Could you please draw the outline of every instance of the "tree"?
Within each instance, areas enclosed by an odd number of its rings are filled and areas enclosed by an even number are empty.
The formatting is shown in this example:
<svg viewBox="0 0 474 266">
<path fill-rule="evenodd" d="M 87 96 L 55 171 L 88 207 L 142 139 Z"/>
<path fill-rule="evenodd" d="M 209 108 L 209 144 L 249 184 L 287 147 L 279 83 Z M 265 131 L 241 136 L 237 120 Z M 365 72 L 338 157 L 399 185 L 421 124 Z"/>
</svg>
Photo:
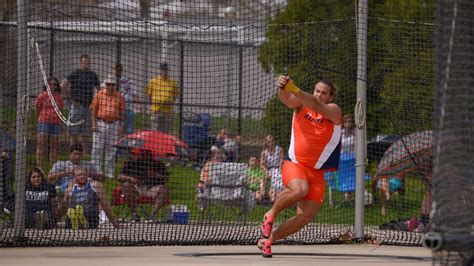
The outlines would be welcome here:
<svg viewBox="0 0 474 266">
<path fill-rule="evenodd" d="M 354 100 L 349 104 L 348 99 L 355 99 L 355 92 L 356 84 L 355 80 L 356 66 L 356 48 L 354 12 L 354 1 L 342 1 L 338 4 L 330 1 L 295 0 L 297 1 L 289 1 L 287 8 L 268 21 L 268 25 L 266 33 L 266 41 L 259 49 L 259 60 L 266 72 L 286 73 L 305 91 L 312 93 L 316 81 L 322 78 L 332 80 L 340 89 L 339 93 L 342 97 L 335 100 L 340 104 L 344 111 L 348 112 L 353 109 Z M 274 130 L 275 138 L 283 143 L 288 143 L 291 121 L 291 111 L 282 112 L 280 109 L 283 105 L 275 103 L 271 99 L 265 110 L 265 120 L 269 129 Z M 289 112 L 290 118 L 286 118 Z M 281 114 L 285 117 L 277 117 Z"/>
<path fill-rule="evenodd" d="M 434 19 L 435 1 L 395 0 L 371 0 L 369 4 L 368 45 L 368 70 L 367 85 L 368 113 L 367 117 L 368 137 L 381 133 L 388 134 L 394 133 L 404 134 L 424 129 L 431 128 L 431 118 L 434 81 Z M 289 74 L 299 86 L 311 93 L 315 82 L 319 78 L 331 79 L 340 89 L 336 102 L 340 105 L 344 113 L 353 112 L 356 96 L 357 51 L 355 10 L 354 1 L 321 1 L 297 0 L 289 2 L 287 8 L 268 21 L 266 41 L 259 50 L 259 59 L 264 69 L 268 72 Z M 264 115 L 274 116 L 274 105 L 268 105 Z M 278 119 L 266 119 L 271 122 Z"/>
</svg>

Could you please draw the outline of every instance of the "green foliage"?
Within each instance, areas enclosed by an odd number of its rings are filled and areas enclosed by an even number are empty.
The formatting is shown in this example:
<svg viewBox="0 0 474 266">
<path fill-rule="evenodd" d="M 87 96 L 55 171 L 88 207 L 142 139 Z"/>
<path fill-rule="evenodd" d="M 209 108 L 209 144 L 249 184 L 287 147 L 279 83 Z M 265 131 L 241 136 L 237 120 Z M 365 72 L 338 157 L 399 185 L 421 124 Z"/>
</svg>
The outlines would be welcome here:
<svg viewBox="0 0 474 266">
<path fill-rule="evenodd" d="M 435 1 L 395 0 L 385 1 L 369 0 L 367 88 L 368 128 L 368 137 L 378 134 L 404 134 L 432 127 L 431 120 L 434 81 L 434 25 Z M 267 41 L 259 48 L 259 60 L 265 70 L 275 74 L 284 73 L 290 75 L 299 87 L 311 93 L 315 82 L 321 78 L 329 79 L 339 87 L 337 102 L 345 113 L 353 112 L 356 96 L 357 51 L 355 10 L 354 1 L 321 1 L 297 0 L 288 2 L 288 7 L 268 22 L 266 37 Z M 265 115 L 277 115 L 269 111 Z M 278 119 L 265 118 L 269 121 Z"/>
<path fill-rule="evenodd" d="M 292 111 L 283 104 L 280 101 L 277 96 L 275 96 L 267 102 L 264 111 L 264 115 L 263 124 L 266 131 L 266 134 L 270 134 L 274 136 L 275 142 L 285 150 L 288 148 L 289 142 L 291 135 Z"/>
</svg>

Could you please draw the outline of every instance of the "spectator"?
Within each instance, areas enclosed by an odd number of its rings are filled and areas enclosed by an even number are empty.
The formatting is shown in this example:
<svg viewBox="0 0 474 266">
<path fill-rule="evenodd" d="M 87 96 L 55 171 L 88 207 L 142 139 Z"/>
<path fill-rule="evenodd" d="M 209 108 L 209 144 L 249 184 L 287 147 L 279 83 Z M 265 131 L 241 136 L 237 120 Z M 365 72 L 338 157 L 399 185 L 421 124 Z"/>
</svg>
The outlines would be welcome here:
<svg viewBox="0 0 474 266">
<path fill-rule="evenodd" d="M 37 118 L 38 122 L 37 127 L 37 138 L 36 161 L 36 165 L 41 168 L 43 167 L 43 160 L 45 156 L 45 151 L 48 140 L 48 136 L 50 141 L 49 152 L 49 161 L 50 165 L 54 164 L 57 159 L 57 149 L 58 141 L 61 130 L 60 119 L 54 108 L 52 101 L 49 97 L 46 85 L 43 90 L 38 96 L 35 103 L 37 111 Z M 64 107 L 64 103 L 60 94 L 60 89 L 58 80 L 54 77 L 51 77 L 46 80 L 53 96 L 55 103 L 60 110 Z"/>
<path fill-rule="evenodd" d="M 343 125 L 341 139 L 341 153 L 350 153 L 354 154 L 355 152 L 355 127 L 352 114 L 348 113 L 343 116 Z"/>
<path fill-rule="evenodd" d="M 125 164 L 121 173 L 119 176 L 119 181 L 122 182 L 122 190 L 125 196 L 125 200 L 127 205 L 131 211 L 132 220 L 138 222 L 140 218 L 137 213 L 137 202 L 139 197 L 150 197 L 154 199 L 152 210 L 146 220 L 150 222 L 155 221 L 157 212 L 169 202 L 169 194 L 167 186 L 169 175 L 166 165 L 160 161 L 154 160 L 152 153 L 148 150 L 141 150 L 138 155 L 137 158 L 133 157 Z"/>
<path fill-rule="evenodd" d="M 119 63 L 115 63 L 113 66 L 113 70 L 115 74 L 118 81 L 117 90 L 122 93 L 125 101 L 124 128 L 126 134 L 130 134 L 134 132 L 135 103 L 138 103 L 138 98 L 137 93 L 130 79 L 122 74 L 123 72 L 123 66 Z"/>
<path fill-rule="evenodd" d="M 202 169 L 200 174 L 200 178 L 198 186 L 198 190 L 202 193 L 203 193 L 206 187 L 206 185 L 209 179 L 209 174 L 210 168 L 213 163 L 217 163 L 225 161 L 225 156 L 224 152 L 220 149 L 216 148 L 212 149 L 211 150 L 211 156 L 205 163 Z"/>
<path fill-rule="evenodd" d="M 173 119 L 173 104 L 180 93 L 176 81 L 168 76 L 168 66 L 165 62 L 160 65 L 160 75 L 150 80 L 146 87 L 146 91 L 150 98 L 151 104 L 151 114 L 152 130 L 158 130 L 158 128 L 163 131 L 169 133 L 171 130 Z"/>
<path fill-rule="evenodd" d="M 217 148 L 221 149 L 224 152 L 225 156 L 225 161 L 228 162 L 234 162 L 237 160 L 238 152 L 238 146 L 237 142 L 233 139 L 228 129 L 226 128 L 222 128 L 216 138 L 216 140 L 214 144 L 214 149 Z M 240 136 L 238 136 L 238 140 L 240 141 Z"/>
<path fill-rule="evenodd" d="M 106 194 L 102 182 L 98 182 L 97 180 L 90 180 L 86 170 L 79 167 L 74 169 L 74 182 L 73 186 L 68 187 L 67 191 L 64 196 L 60 209 L 63 210 L 67 207 L 66 228 L 71 228 L 76 230 L 80 228 L 85 229 L 93 229 L 98 228 L 99 222 L 99 203 L 105 212 L 109 220 L 115 228 L 118 228 L 118 224 L 106 199 Z"/>
<path fill-rule="evenodd" d="M 0 169 L 0 183 L 2 191 L 3 191 L 3 195 L 0 195 L 0 215 L 4 211 L 10 212 L 10 213 L 14 210 L 15 192 L 13 188 L 14 184 L 14 173 L 13 175 L 14 167 L 14 162 L 13 157 L 10 152 L 6 150 L 0 145 L 0 158 L 1 162 L 0 164 L 1 168 Z M 11 138 L 10 141 L 15 142 Z"/>
<path fill-rule="evenodd" d="M 56 226 L 57 208 L 56 191 L 54 186 L 46 182 L 43 171 L 40 168 L 36 167 L 29 172 L 25 195 L 26 195 L 26 213 L 25 211 L 26 218 L 25 222 L 28 229 L 36 226 L 37 229 L 48 229 Z"/>
<path fill-rule="evenodd" d="M 83 124 L 68 127 L 70 138 L 70 144 L 79 143 L 86 144 L 88 151 L 90 146 L 90 141 L 91 115 L 89 107 L 92 101 L 95 90 L 99 87 L 99 79 L 96 73 L 90 69 L 91 61 L 89 55 L 85 54 L 80 56 L 80 67 L 67 76 L 67 78 L 61 82 L 61 87 L 64 91 L 65 99 L 70 99 L 71 103 L 69 114 L 69 122 L 76 123 L 83 120 Z"/>
<path fill-rule="evenodd" d="M 351 188 L 355 187 L 355 128 L 352 114 L 348 113 L 343 116 L 343 124 L 341 136 L 341 148 L 340 163 L 338 171 L 338 182 L 345 185 L 347 188 Z M 344 194 L 344 199 L 346 202 L 350 200 L 351 192 L 346 191 Z"/>
<path fill-rule="evenodd" d="M 97 180 L 102 181 L 103 177 L 97 170 L 96 166 L 92 162 L 88 161 L 82 160 L 83 154 L 83 148 L 80 143 L 76 143 L 72 145 L 71 144 L 70 149 L 69 160 L 65 161 L 59 161 L 54 164 L 48 176 L 48 182 L 58 185 L 61 193 L 65 193 L 68 187 L 72 187 L 72 181 L 74 177 L 74 169 L 78 167 L 86 170 L 89 177 Z"/>
<path fill-rule="evenodd" d="M 282 181 L 282 172 L 281 172 L 283 160 L 283 151 L 281 147 L 275 144 L 274 139 L 272 135 L 268 135 L 265 137 L 260 157 L 260 166 L 263 170 L 266 175 L 271 179 L 271 184 L 269 194 L 271 203 L 275 201 L 277 193 L 283 190 L 284 188 Z"/>
<path fill-rule="evenodd" d="M 257 201 L 261 201 L 264 199 L 265 193 L 265 185 L 267 177 L 264 172 L 260 167 L 258 164 L 257 158 L 253 156 L 249 160 L 248 164 L 247 177 L 247 181 L 249 189 L 253 191 L 255 193 L 255 197 Z"/>
<path fill-rule="evenodd" d="M 105 88 L 99 91 L 94 97 L 91 105 L 92 115 L 93 145 L 91 157 L 94 163 L 102 171 L 102 165 L 104 153 L 105 153 L 105 175 L 109 178 L 114 178 L 116 148 L 112 145 L 118 140 L 121 133 L 123 133 L 124 107 L 124 98 L 121 93 L 116 91 L 116 78 L 112 75 L 108 75 L 104 82 L 105 82 Z"/>
</svg>

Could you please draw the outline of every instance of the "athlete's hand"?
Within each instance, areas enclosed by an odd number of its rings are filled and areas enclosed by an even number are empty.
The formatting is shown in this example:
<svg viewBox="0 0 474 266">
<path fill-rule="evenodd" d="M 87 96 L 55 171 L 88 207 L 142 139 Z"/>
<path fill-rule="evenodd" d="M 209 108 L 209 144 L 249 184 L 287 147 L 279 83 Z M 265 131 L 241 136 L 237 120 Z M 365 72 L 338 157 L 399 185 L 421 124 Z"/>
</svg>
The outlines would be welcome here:
<svg viewBox="0 0 474 266">
<path fill-rule="evenodd" d="M 300 90 L 293 82 L 288 76 L 279 76 L 277 82 L 277 86 L 281 89 L 285 90 L 285 91 L 290 93 L 297 94 L 301 91 Z"/>
<path fill-rule="evenodd" d="M 279 89 L 283 89 L 283 88 L 286 84 L 288 82 L 289 78 L 288 76 L 280 75 L 277 79 L 277 86 Z"/>
<path fill-rule="evenodd" d="M 283 88 L 286 91 L 290 93 L 297 94 L 300 92 L 300 88 L 299 88 L 295 85 L 291 79 L 289 80 L 288 81 Z"/>
</svg>

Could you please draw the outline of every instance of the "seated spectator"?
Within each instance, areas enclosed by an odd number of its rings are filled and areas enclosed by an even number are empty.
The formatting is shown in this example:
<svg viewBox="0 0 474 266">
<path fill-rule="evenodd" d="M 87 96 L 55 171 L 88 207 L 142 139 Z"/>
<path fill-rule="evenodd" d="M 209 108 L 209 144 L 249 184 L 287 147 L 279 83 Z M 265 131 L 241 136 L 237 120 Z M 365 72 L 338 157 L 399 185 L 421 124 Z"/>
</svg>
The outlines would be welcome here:
<svg viewBox="0 0 474 266">
<path fill-rule="evenodd" d="M 249 160 L 247 172 L 247 181 L 249 189 L 253 191 L 255 193 L 255 197 L 257 201 L 261 201 L 264 199 L 265 193 L 265 185 L 267 177 L 264 172 L 260 167 L 258 164 L 257 158 L 252 156 Z"/>
<path fill-rule="evenodd" d="M 44 173 L 40 168 L 36 167 L 29 172 L 26 189 L 26 210 L 25 214 L 26 218 L 25 223 L 27 228 L 35 227 L 38 229 L 47 229 L 56 227 L 57 204 L 55 187 L 47 183 L 44 177 Z"/>
<path fill-rule="evenodd" d="M 264 140 L 263 146 L 260 157 L 260 166 L 268 177 L 271 179 L 271 185 L 269 194 L 271 202 L 274 202 L 278 193 L 284 189 L 282 181 L 282 175 L 281 171 L 283 160 L 283 151 L 281 147 L 275 144 L 274 139 L 272 135 L 267 135 Z"/>
<path fill-rule="evenodd" d="M 83 154 L 83 148 L 80 143 L 76 143 L 72 145 L 71 144 L 70 149 L 69 160 L 65 161 L 59 161 L 54 164 L 51 170 L 48 175 L 48 182 L 58 185 L 61 193 L 65 193 L 68 187 L 72 187 L 72 182 L 74 175 L 74 169 L 78 167 L 86 170 L 88 177 L 101 181 L 105 179 L 99 171 L 98 172 L 96 166 L 92 162 L 88 161 L 82 160 Z"/>
<path fill-rule="evenodd" d="M 39 167 L 43 167 L 43 159 L 46 157 L 45 152 L 47 148 L 49 137 L 49 166 L 57 161 L 57 146 L 61 129 L 60 120 L 49 96 L 46 86 L 44 86 L 43 91 L 38 96 L 35 103 L 37 111 L 37 138 L 36 161 L 36 165 Z M 61 110 L 64 106 L 59 85 L 59 81 L 54 77 L 50 77 L 47 81 L 56 105 Z"/>
<path fill-rule="evenodd" d="M 216 147 L 222 150 L 224 153 L 226 157 L 225 162 L 233 162 L 237 161 L 238 153 L 238 146 L 237 142 L 233 139 L 230 133 L 227 128 L 223 128 L 219 133 L 216 138 L 216 140 L 214 144 L 211 148 Z M 240 140 L 240 136 L 239 135 L 238 140 Z"/>
<path fill-rule="evenodd" d="M 9 151 L 3 149 L 3 148 L 0 144 L 0 158 L 1 162 L 0 175 L 0 183 L 3 194 L 0 198 L 1 203 L 4 209 L 0 209 L 0 214 L 4 212 L 4 211 L 10 213 L 14 211 L 15 192 L 13 188 L 14 184 L 14 173 L 13 175 L 14 167 L 14 161 L 12 156 Z M 13 139 L 9 141 L 14 142 Z"/>
<path fill-rule="evenodd" d="M 99 203 L 105 212 L 109 220 L 115 228 L 118 228 L 118 224 L 106 199 L 107 196 L 101 182 L 89 179 L 86 170 L 78 167 L 74 169 L 74 179 L 73 186 L 68 187 L 61 204 L 60 210 L 62 211 L 67 208 L 66 228 L 71 228 L 76 230 L 80 228 L 85 229 L 94 229 L 98 228 L 99 222 Z"/>
<path fill-rule="evenodd" d="M 215 148 L 211 150 L 211 155 L 210 159 L 205 162 L 204 166 L 201 171 L 200 176 L 199 185 L 198 183 L 198 188 L 201 193 L 203 193 L 206 187 L 206 183 L 207 183 L 209 179 L 209 175 L 210 167 L 213 163 L 216 163 L 225 161 L 225 157 L 224 153 L 221 149 Z"/>
<path fill-rule="evenodd" d="M 152 211 L 146 219 L 147 221 L 151 222 L 155 221 L 157 212 L 169 202 L 169 192 L 167 186 L 169 175 L 166 165 L 162 162 L 154 159 L 150 150 L 141 150 L 139 153 L 138 158 L 133 157 L 125 164 L 121 173 L 119 176 L 119 181 L 122 182 L 122 190 L 125 196 L 125 200 L 126 204 L 131 211 L 132 220 L 137 222 L 141 220 L 137 213 L 138 197 L 150 197 L 155 199 L 152 207 Z"/>
</svg>

